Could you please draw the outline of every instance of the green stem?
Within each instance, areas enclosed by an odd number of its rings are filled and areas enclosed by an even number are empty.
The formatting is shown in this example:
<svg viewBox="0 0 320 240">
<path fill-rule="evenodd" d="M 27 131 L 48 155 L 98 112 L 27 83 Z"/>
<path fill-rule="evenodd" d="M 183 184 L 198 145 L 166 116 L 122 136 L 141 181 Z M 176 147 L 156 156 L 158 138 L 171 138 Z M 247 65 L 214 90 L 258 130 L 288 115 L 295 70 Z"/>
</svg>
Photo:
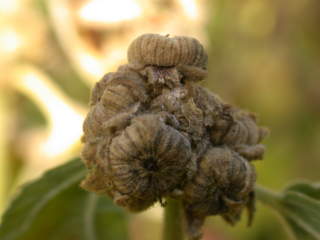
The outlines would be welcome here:
<svg viewBox="0 0 320 240">
<path fill-rule="evenodd" d="M 272 191 L 261 186 L 257 185 L 255 188 L 256 195 L 258 200 L 260 200 L 262 203 L 267 205 L 273 208 L 277 209 L 280 203 L 280 201 L 281 195 Z"/>
<path fill-rule="evenodd" d="M 167 199 L 167 203 L 165 208 L 164 211 L 164 217 L 163 240 L 183 240 L 182 217 L 182 208 L 181 203 L 180 201 L 171 199 Z"/>
</svg>

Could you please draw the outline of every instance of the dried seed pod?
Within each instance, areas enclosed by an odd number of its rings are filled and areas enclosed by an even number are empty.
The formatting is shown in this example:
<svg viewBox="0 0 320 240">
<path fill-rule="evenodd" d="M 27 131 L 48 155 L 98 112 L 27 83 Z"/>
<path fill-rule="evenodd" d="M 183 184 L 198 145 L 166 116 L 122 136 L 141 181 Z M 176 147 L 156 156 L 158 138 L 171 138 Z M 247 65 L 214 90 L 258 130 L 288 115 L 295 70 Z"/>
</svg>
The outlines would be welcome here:
<svg viewBox="0 0 320 240">
<path fill-rule="evenodd" d="M 256 117 L 251 113 L 243 111 L 230 107 L 224 111 L 226 123 L 223 127 L 221 126 L 216 127 L 223 132 L 224 132 L 220 138 L 220 139 L 216 138 L 212 138 L 214 143 L 223 143 L 229 145 L 239 145 L 243 144 L 252 145 L 257 144 L 263 140 L 266 136 L 268 134 L 268 130 L 266 128 L 258 127 L 256 123 Z M 214 129 L 212 133 L 215 134 Z"/>
<path fill-rule="evenodd" d="M 128 58 L 129 66 L 134 69 L 141 69 L 148 65 L 152 65 L 160 67 L 170 67 L 177 66 L 178 70 L 183 73 L 186 79 L 194 81 L 203 79 L 207 73 L 206 68 L 208 57 L 202 45 L 195 38 L 187 37 L 175 37 L 171 38 L 168 36 L 164 36 L 156 34 L 144 34 L 134 40 L 129 47 L 128 52 Z"/>
<path fill-rule="evenodd" d="M 255 145 L 249 146 L 251 145 L 236 145 L 232 148 L 242 156 L 248 160 L 258 160 L 262 159 L 265 151 L 265 146 L 261 144 L 257 144 Z"/>
<path fill-rule="evenodd" d="M 90 106 L 95 105 L 99 102 L 102 95 L 106 87 L 108 82 L 111 80 L 115 73 L 111 72 L 112 73 L 105 74 L 101 80 L 96 83 L 92 91 L 90 98 Z"/>
<path fill-rule="evenodd" d="M 143 79 L 139 75 L 128 68 L 123 66 L 119 68 L 118 72 L 105 75 L 95 86 L 91 96 L 91 107 L 83 125 L 84 135 L 82 139 L 83 143 L 85 144 L 82 153 L 82 157 L 88 168 L 96 167 L 99 162 L 99 150 L 108 144 L 109 139 L 113 133 L 125 128 L 130 120 L 139 110 L 147 99 L 146 91 Z"/>
<path fill-rule="evenodd" d="M 134 40 L 130 45 L 128 49 L 128 61 L 130 65 L 134 68 L 138 66 L 142 66 L 153 65 L 167 67 L 171 66 L 175 66 L 180 62 L 179 54 L 179 50 L 177 41 L 175 41 L 167 36 L 163 36 L 158 34 L 143 34 Z"/>
<path fill-rule="evenodd" d="M 103 166 L 106 159 L 105 149 L 107 149 L 110 143 L 112 138 L 117 135 L 130 124 L 130 120 L 135 116 L 130 112 L 126 112 L 124 113 L 120 113 L 116 115 L 102 124 L 101 129 L 100 137 L 92 138 L 82 141 L 85 143 L 81 154 L 88 168 L 95 167 Z"/>
<path fill-rule="evenodd" d="M 111 115 L 113 115 L 123 111 L 127 111 L 129 107 L 133 105 L 138 102 L 143 103 L 147 101 L 148 97 L 146 93 L 146 86 L 143 79 L 137 74 L 132 75 L 131 72 L 116 72 L 107 84 L 106 88 L 104 89 L 103 93 L 100 98 L 100 102 L 105 106 L 105 110 Z"/>
<path fill-rule="evenodd" d="M 206 216 L 219 214 L 223 216 L 229 223 L 233 224 L 239 219 L 242 209 L 248 205 L 255 180 L 255 171 L 251 164 L 235 152 L 231 150 L 226 146 L 214 147 L 209 149 L 200 160 L 199 168 L 193 179 L 188 183 L 184 189 L 184 205 L 188 227 L 188 232 L 192 239 L 198 239 L 201 235 L 200 229 Z M 252 211 L 252 207 L 248 210 Z"/>
<path fill-rule="evenodd" d="M 148 206 L 163 197 L 168 195 L 177 188 L 181 187 L 187 179 L 187 177 L 193 169 L 189 167 L 191 156 L 191 147 L 188 139 L 176 130 L 162 122 L 157 115 L 143 115 L 132 120 L 132 124 L 128 127 L 118 136 L 112 139 L 108 154 L 108 167 L 114 188 L 113 191 L 116 196 L 115 202 L 133 211 L 141 209 L 141 206 Z"/>
<path fill-rule="evenodd" d="M 231 125 L 227 132 L 223 137 L 222 142 L 233 147 L 238 153 L 247 159 L 250 160 L 262 159 L 265 149 L 265 148 L 262 144 L 258 144 L 267 136 L 268 132 L 267 128 L 258 127 L 256 123 L 256 117 L 252 114 L 247 112 L 241 111 L 237 111 L 235 115 L 235 121 Z"/>
<path fill-rule="evenodd" d="M 106 75 L 94 88 L 91 98 L 91 108 L 85 120 L 83 127 L 86 138 L 94 138 L 103 134 L 102 127 L 104 122 L 108 121 L 110 119 L 116 114 L 123 112 L 131 112 L 138 111 L 139 106 L 143 103 L 147 101 L 146 88 L 144 81 L 137 73 L 132 74 L 132 71 L 126 70 L 122 70 L 122 71 Z"/>
<path fill-rule="evenodd" d="M 237 111 L 234 115 L 234 122 L 233 122 L 225 135 L 222 140 L 223 143 L 231 145 L 240 144 L 250 144 L 248 145 L 256 144 L 262 139 L 261 132 L 260 128 L 256 125 L 256 121 L 255 116 L 249 113 L 242 111 Z"/>
<path fill-rule="evenodd" d="M 263 145 L 259 144 L 268 134 L 268 130 L 265 128 L 257 126 L 256 121 L 256 117 L 251 113 L 244 111 L 239 110 L 234 108 L 229 105 L 225 105 L 222 110 L 220 114 L 220 119 L 217 120 L 211 129 L 210 133 L 210 137 L 213 144 L 225 144 L 229 146 L 236 151 L 241 155 L 247 159 L 250 160 L 262 159 L 265 149 Z"/>
<path fill-rule="evenodd" d="M 118 68 L 117 72 L 112 72 L 104 75 L 102 79 L 96 83 L 92 91 L 92 93 L 90 99 L 90 105 L 95 105 L 100 99 L 107 86 L 112 82 L 126 80 L 122 83 L 129 85 L 131 81 L 133 85 L 134 84 L 135 84 L 139 86 L 143 85 L 143 81 L 139 75 L 139 74 L 134 71 L 132 71 L 127 65 L 123 65 Z"/>
</svg>

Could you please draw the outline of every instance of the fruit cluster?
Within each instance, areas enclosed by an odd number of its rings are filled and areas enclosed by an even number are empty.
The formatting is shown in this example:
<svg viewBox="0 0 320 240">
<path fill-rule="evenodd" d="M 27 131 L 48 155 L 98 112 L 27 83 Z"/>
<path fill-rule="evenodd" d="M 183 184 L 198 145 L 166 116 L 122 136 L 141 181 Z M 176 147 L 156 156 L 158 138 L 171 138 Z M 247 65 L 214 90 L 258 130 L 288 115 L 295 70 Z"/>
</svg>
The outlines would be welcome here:
<svg viewBox="0 0 320 240">
<path fill-rule="evenodd" d="M 243 209 L 247 208 L 252 217 L 254 209 L 254 186 L 256 175 L 251 161 L 263 158 L 264 146 L 259 144 L 267 133 L 267 129 L 258 127 L 254 115 L 225 103 L 216 95 L 195 83 L 206 77 L 207 56 L 202 45 L 195 38 L 162 36 L 155 34 L 144 34 L 133 41 L 128 50 L 128 64 L 119 67 L 117 72 L 107 73 L 95 86 L 92 93 L 89 112 L 84 123 L 84 129 L 82 158 L 90 171 L 81 186 L 90 191 L 109 195 L 115 203 L 132 211 L 142 211 L 157 202 L 169 197 L 181 200 L 185 211 L 185 217 L 190 238 L 197 239 L 201 236 L 201 226 L 208 215 L 220 215 L 228 222 L 232 224 L 238 220 Z"/>
</svg>

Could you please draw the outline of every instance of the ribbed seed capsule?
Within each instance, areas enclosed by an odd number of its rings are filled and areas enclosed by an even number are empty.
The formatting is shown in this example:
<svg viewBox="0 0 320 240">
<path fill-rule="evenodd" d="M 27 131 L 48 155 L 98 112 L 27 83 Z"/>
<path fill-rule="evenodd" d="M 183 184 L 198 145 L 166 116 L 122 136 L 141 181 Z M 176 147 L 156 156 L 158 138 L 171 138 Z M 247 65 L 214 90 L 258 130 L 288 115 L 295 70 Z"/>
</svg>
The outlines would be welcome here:
<svg viewBox="0 0 320 240">
<path fill-rule="evenodd" d="M 225 146 L 220 147 L 214 147 L 209 149 L 200 160 L 199 168 L 193 180 L 188 183 L 184 189 L 184 205 L 188 226 L 188 232 L 192 239 L 198 239 L 200 236 L 200 229 L 206 216 L 220 214 L 230 223 L 234 224 L 239 218 L 242 210 L 249 202 L 250 195 L 253 190 L 255 179 L 255 172 L 251 164 L 234 151 Z"/>
<path fill-rule="evenodd" d="M 207 73 L 206 69 L 208 57 L 199 41 L 194 38 L 188 37 L 175 37 L 171 38 L 168 36 L 164 36 L 156 34 L 144 34 L 133 41 L 129 47 L 128 52 L 128 58 L 129 66 L 134 69 L 141 69 L 147 66 L 152 65 L 164 67 L 170 67 L 177 66 L 178 70 L 185 75 L 187 80 L 200 80 L 204 78 Z"/>
<path fill-rule="evenodd" d="M 256 120 L 253 114 L 235 109 L 231 109 L 227 112 L 226 110 L 226 115 L 228 115 L 226 119 L 226 124 L 223 129 L 220 125 L 217 129 L 224 132 L 220 139 L 215 138 L 214 141 L 216 143 L 223 143 L 229 145 L 235 145 L 246 144 L 251 145 L 258 144 L 267 134 L 267 130 L 256 125 Z M 212 134 L 214 135 L 215 128 Z"/>
<path fill-rule="evenodd" d="M 123 112 L 129 112 L 137 108 L 135 105 L 147 101 L 146 89 L 145 84 L 138 74 L 124 69 L 124 70 L 114 73 L 106 75 L 100 82 L 96 84 L 91 97 L 91 108 L 85 120 L 83 127 L 86 138 L 101 136 L 103 133 L 103 124 L 117 114 Z"/>
<path fill-rule="evenodd" d="M 101 97 L 100 101 L 105 107 L 105 109 L 109 114 L 114 115 L 120 112 L 125 111 L 135 103 L 140 102 L 145 102 L 148 98 L 146 94 L 146 88 L 145 84 L 139 75 L 132 75 L 131 73 L 123 72 L 119 72 L 121 73 L 114 74 L 113 78 L 109 81 Z"/>
<path fill-rule="evenodd" d="M 112 73 L 105 74 L 101 80 L 97 82 L 92 90 L 92 92 L 90 98 L 90 106 L 95 105 L 99 102 L 102 95 L 107 85 L 115 74 L 114 72 L 110 72 Z"/>
<path fill-rule="evenodd" d="M 254 115 L 250 113 L 242 111 L 236 110 L 231 122 L 226 132 L 220 141 L 230 146 L 235 150 L 241 155 L 247 159 L 250 160 L 262 159 L 265 149 L 265 148 L 262 144 L 258 144 L 265 138 L 268 133 L 267 128 L 258 127 L 256 124 L 256 120 Z"/>
<path fill-rule="evenodd" d="M 167 36 L 164 36 L 156 34 L 145 34 L 140 36 L 133 41 L 129 47 L 128 52 L 128 60 L 129 64 L 136 66 L 141 65 L 139 66 L 153 65 L 166 67 L 170 66 L 174 66 L 178 64 L 180 59 L 179 60 L 179 55 L 177 43 Z"/>
<path fill-rule="evenodd" d="M 234 122 L 233 122 L 225 135 L 222 140 L 225 144 L 256 144 L 258 143 L 259 135 L 259 130 L 255 123 L 253 119 L 248 116 L 249 117 L 239 116 L 241 117 L 236 118 Z"/>
<path fill-rule="evenodd" d="M 124 130 L 120 135 L 112 140 L 109 150 L 109 157 L 108 161 L 110 174 L 117 197 L 116 202 L 131 210 L 140 209 L 140 204 L 146 206 L 145 202 L 152 204 L 154 201 L 158 200 L 167 195 L 177 188 L 181 187 L 192 169 L 188 167 L 191 156 L 191 147 L 188 139 L 172 127 L 168 126 L 161 121 L 157 115 L 148 114 L 137 117 L 133 120 L 131 125 Z M 141 201 L 136 201 L 137 198 Z M 131 205 L 133 203 L 138 205 Z"/>
</svg>

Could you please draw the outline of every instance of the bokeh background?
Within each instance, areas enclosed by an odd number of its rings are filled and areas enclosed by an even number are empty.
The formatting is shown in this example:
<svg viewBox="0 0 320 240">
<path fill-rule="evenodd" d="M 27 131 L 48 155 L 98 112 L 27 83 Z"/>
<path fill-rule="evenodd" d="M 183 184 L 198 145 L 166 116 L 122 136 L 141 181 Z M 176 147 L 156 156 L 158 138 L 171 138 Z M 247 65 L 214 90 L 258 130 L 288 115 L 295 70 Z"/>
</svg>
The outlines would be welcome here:
<svg viewBox="0 0 320 240">
<path fill-rule="evenodd" d="M 105 73 L 114 70 L 125 61 L 127 45 L 139 34 L 149 32 L 176 35 L 189 35 L 198 38 L 209 51 L 209 78 L 202 83 L 228 102 L 257 113 L 260 124 L 270 126 L 271 134 L 265 142 L 268 149 L 264 160 L 256 163 L 258 171 L 258 183 L 278 191 L 291 181 L 301 178 L 319 182 L 320 151 L 320 1 L 314 0 L 174 0 L 0 0 L 0 214 L 21 184 L 38 176 L 47 169 L 62 163 L 79 154 L 81 147 L 80 140 L 83 120 L 86 113 L 91 88 Z M 237 239 L 258 240 L 270 239 L 285 240 L 290 239 L 274 213 L 259 204 L 254 226 L 247 229 L 245 218 L 235 227 L 226 226 L 219 218 L 211 218 L 206 222 L 205 240 L 233 240 Z M 145 213 L 133 216 L 130 226 L 132 240 L 160 239 L 161 225 L 161 208 L 155 207 Z"/>
</svg>

